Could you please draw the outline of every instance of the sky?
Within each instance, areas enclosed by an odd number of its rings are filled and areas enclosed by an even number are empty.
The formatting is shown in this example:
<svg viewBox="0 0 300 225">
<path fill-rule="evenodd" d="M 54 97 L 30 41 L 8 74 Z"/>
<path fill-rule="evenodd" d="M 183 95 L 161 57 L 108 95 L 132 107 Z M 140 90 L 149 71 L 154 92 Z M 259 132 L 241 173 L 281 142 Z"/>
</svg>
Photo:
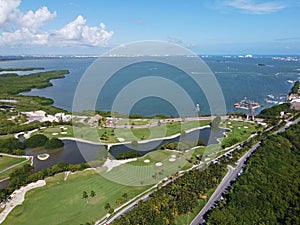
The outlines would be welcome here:
<svg viewBox="0 0 300 225">
<path fill-rule="evenodd" d="M 0 0 L 0 55 L 17 55 L 21 54 L 50 55 L 98 55 L 114 47 L 128 43 L 146 40 L 156 40 L 174 42 L 200 54 L 300 54 L 300 0 L 179 0 L 59 0 Z"/>
</svg>

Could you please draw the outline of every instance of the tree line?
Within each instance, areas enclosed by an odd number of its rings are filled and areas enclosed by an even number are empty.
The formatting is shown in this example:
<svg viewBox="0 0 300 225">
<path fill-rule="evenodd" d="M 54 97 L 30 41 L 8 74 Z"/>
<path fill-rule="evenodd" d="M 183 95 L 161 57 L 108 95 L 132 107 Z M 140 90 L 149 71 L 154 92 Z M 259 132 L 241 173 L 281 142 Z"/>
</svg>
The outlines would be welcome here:
<svg viewBox="0 0 300 225">
<path fill-rule="evenodd" d="M 280 224 L 300 224 L 300 189 L 299 191 L 300 183 L 300 125 L 294 125 L 282 134 L 270 136 L 248 161 L 248 166 L 243 174 L 235 183 L 225 198 L 208 216 L 207 224 L 211 225 L 216 224 Z"/>
<path fill-rule="evenodd" d="M 29 138 L 22 142 L 15 138 L 0 139 L 0 152 L 10 154 L 20 155 L 24 155 L 25 153 L 24 149 L 29 148 L 44 147 L 44 148 L 49 150 L 63 147 L 64 146 L 64 142 L 57 138 L 50 138 L 50 140 L 47 136 L 40 134 L 35 134 L 37 135 L 33 135 Z"/>
</svg>

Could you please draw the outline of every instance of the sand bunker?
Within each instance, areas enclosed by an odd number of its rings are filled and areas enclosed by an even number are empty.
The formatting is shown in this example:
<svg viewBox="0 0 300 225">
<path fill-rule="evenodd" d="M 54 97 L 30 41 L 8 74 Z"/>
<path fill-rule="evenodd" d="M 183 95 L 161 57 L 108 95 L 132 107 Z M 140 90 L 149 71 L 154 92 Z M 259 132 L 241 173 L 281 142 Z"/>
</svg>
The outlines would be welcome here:
<svg viewBox="0 0 300 225">
<path fill-rule="evenodd" d="M 144 163 L 150 163 L 150 161 L 151 160 L 148 159 L 144 160 Z"/>
<path fill-rule="evenodd" d="M 26 192 L 32 189 L 44 186 L 47 183 L 43 180 L 38 180 L 37 182 L 28 184 L 29 185 L 23 186 L 20 189 L 16 190 L 10 195 L 11 199 L 10 201 L 6 203 L 6 205 L 4 209 L 0 214 L 0 224 L 3 222 L 8 215 L 17 205 L 21 205 L 23 203 L 25 196 Z"/>
<path fill-rule="evenodd" d="M 177 159 L 173 158 L 169 158 L 170 163 L 171 162 L 173 162 Z"/>
<path fill-rule="evenodd" d="M 54 136 L 58 135 L 58 133 L 52 133 L 53 137 Z"/>
<path fill-rule="evenodd" d="M 61 134 L 67 134 L 67 132 L 61 132 Z"/>
<path fill-rule="evenodd" d="M 155 165 L 155 166 L 159 167 L 163 165 L 161 162 L 157 162 Z"/>
</svg>

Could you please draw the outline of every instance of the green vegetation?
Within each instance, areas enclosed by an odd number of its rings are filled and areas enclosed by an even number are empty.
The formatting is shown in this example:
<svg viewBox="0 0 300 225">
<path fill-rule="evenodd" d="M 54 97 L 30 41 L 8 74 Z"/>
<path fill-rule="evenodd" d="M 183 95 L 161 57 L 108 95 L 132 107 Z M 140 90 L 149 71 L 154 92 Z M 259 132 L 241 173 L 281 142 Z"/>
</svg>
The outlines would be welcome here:
<svg viewBox="0 0 300 225">
<path fill-rule="evenodd" d="M 45 135 L 39 134 L 35 134 L 37 135 L 33 135 L 29 138 L 24 141 L 24 143 L 27 149 L 28 148 L 32 148 L 41 147 L 45 145 L 48 141 L 49 140 Z"/>
<path fill-rule="evenodd" d="M 54 71 L 50 71 L 31 74 L 24 76 L 20 76 L 16 74 L 4 74 L 0 75 L 0 95 L 13 95 L 18 94 L 21 92 L 29 91 L 33 88 L 44 88 L 52 85 L 49 81 L 52 79 L 64 78 L 64 74 L 68 74 L 70 72 L 67 70 L 56 70 Z"/>
<path fill-rule="evenodd" d="M 116 157 L 116 159 L 120 160 L 121 159 L 126 159 L 140 157 L 139 151 L 133 150 L 123 153 L 119 153 Z"/>
<path fill-rule="evenodd" d="M 60 112 L 66 112 L 63 110 L 49 105 L 53 104 L 53 100 L 48 98 L 33 96 L 25 96 L 17 95 L 21 92 L 25 91 L 29 91 L 33 88 L 42 88 L 46 87 L 51 86 L 50 80 L 53 79 L 63 78 L 64 74 L 68 74 L 70 72 L 66 70 L 57 70 L 53 71 L 50 71 L 38 73 L 35 73 L 23 76 L 20 76 L 16 74 L 0 74 L 0 99 L 10 100 L 14 100 L 13 102 L 5 103 L 12 107 L 12 108 L 5 110 L 0 110 L 0 135 L 4 135 L 16 133 L 26 131 L 32 130 L 40 127 L 50 125 L 46 122 L 42 123 L 36 121 L 29 124 L 24 124 L 26 121 L 26 117 L 20 112 L 28 111 L 43 110 L 49 114 L 54 114 Z M 2 67 L 1 71 L 29 71 L 39 69 L 43 68 L 13 68 L 3 69 Z"/>
<path fill-rule="evenodd" d="M 212 129 L 216 129 L 219 128 L 220 125 L 222 121 L 220 116 L 216 116 L 210 124 L 210 125 Z"/>
<path fill-rule="evenodd" d="M 40 70 L 44 70 L 44 68 L 41 68 L 32 67 L 28 68 L 0 68 L 0 72 L 6 72 L 21 71 L 29 71 Z"/>
<path fill-rule="evenodd" d="M 57 138 L 53 138 L 49 139 L 45 144 L 44 147 L 49 150 L 61 148 L 64 146 L 64 142 L 61 140 Z"/>
<path fill-rule="evenodd" d="M 26 159 L 24 158 L 17 158 L 13 157 L 5 156 L 0 155 L 0 180 L 2 180 L 8 178 L 10 173 L 15 169 L 22 166 L 24 162 L 25 163 L 26 163 Z M 27 163 L 30 163 L 29 159 L 28 161 L 27 159 Z M 21 165 L 18 165 L 19 164 Z"/>
<path fill-rule="evenodd" d="M 290 105 L 289 103 L 285 103 L 283 104 L 277 105 L 270 108 L 267 108 L 261 111 L 261 113 L 257 116 L 264 119 L 265 121 L 266 122 L 272 125 L 277 125 L 280 120 L 280 112 L 291 113 L 295 111 L 291 109 L 290 110 Z"/>
<path fill-rule="evenodd" d="M 243 143 L 244 147 L 236 150 L 232 153 L 232 157 L 221 157 L 218 164 L 210 164 L 210 166 L 203 171 L 193 170 L 188 172 L 174 181 L 170 184 L 160 189 L 156 192 L 145 202 L 140 202 L 137 207 L 125 214 L 120 218 L 114 221 L 113 224 L 133 224 L 141 224 L 145 223 L 150 224 L 179 224 L 190 223 L 193 218 L 201 209 L 207 200 L 219 183 L 227 170 L 226 165 L 234 165 L 237 160 L 256 143 L 267 136 L 263 135 L 261 136 L 257 136 Z M 259 125 L 252 123 L 248 123 L 236 121 L 230 121 L 229 126 L 230 124 L 232 130 L 236 129 L 239 133 L 243 128 L 247 132 L 243 135 L 243 139 L 249 137 L 252 132 L 259 128 Z M 205 152 L 206 155 L 219 149 L 217 145 L 211 145 L 205 148 L 201 147 L 194 150 L 191 159 L 192 163 L 188 162 L 188 164 L 192 165 L 193 161 L 197 159 L 199 161 Z M 224 140 L 232 138 L 227 136 Z M 189 168 L 189 166 L 187 165 L 182 168 Z M 132 165 L 137 162 L 131 162 Z"/>
<path fill-rule="evenodd" d="M 0 139 L 0 152 L 10 154 L 20 155 L 24 154 L 25 144 L 21 142 L 14 138 L 8 138 L 6 139 Z"/>
<path fill-rule="evenodd" d="M 291 90 L 290 94 L 297 94 L 300 88 L 300 81 L 296 81 L 294 85 Z"/>
<path fill-rule="evenodd" d="M 236 182 L 224 200 L 220 202 L 219 206 L 211 212 L 208 218 L 207 224 L 271 224 L 300 224 L 300 207 L 299 190 L 300 182 L 299 178 L 300 172 L 300 125 L 294 125 L 285 132 L 280 135 L 270 137 L 253 155 L 250 159 L 247 167 L 244 173 Z"/>
<path fill-rule="evenodd" d="M 25 158 L 19 158 L 4 156 L 0 155 L 0 173 L 4 170 L 14 165 L 22 162 L 26 160 Z"/>
<path fill-rule="evenodd" d="M 104 216 L 109 209 L 117 207 L 117 200 L 122 199 L 126 200 L 132 198 L 148 188 L 149 187 L 135 187 L 125 186 L 108 180 L 92 170 L 69 174 L 67 181 L 64 180 L 64 174 L 59 174 L 53 177 L 47 179 L 47 186 L 33 190 L 26 194 L 25 200 L 23 204 L 15 208 L 3 223 L 3 225 L 14 224 L 24 224 L 38 225 L 42 224 L 46 225 L 71 224 L 85 224 L 86 220 L 92 222 Z M 88 196 L 87 201 L 82 198 L 85 190 Z M 92 196 L 91 190 L 95 192 L 94 198 Z M 105 209 L 105 205 L 109 204 L 109 208 Z M 126 192 L 127 198 L 123 197 Z"/>
<path fill-rule="evenodd" d="M 125 165 L 140 166 L 145 166 L 154 165 L 155 163 L 163 161 L 163 160 L 168 158 L 173 154 L 178 155 L 172 151 L 166 150 L 156 150 L 158 151 L 153 151 L 148 153 L 142 157 L 139 158 L 135 161 L 130 162 Z M 147 160 L 147 163 L 145 163 L 145 160 Z"/>
<path fill-rule="evenodd" d="M 164 137 L 174 135 L 190 129 L 197 128 L 202 126 L 206 126 L 210 124 L 210 120 L 206 120 L 202 121 L 195 121 L 175 122 L 169 121 L 166 125 L 156 126 L 148 128 L 122 128 L 114 129 L 116 128 L 106 127 L 98 128 L 87 126 L 81 123 L 74 123 L 72 127 L 64 124 L 64 128 L 63 133 L 60 125 L 48 127 L 45 129 L 41 129 L 36 133 L 43 134 L 50 138 L 53 137 L 53 133 L 57 133 L 55 137 L 59 138 L 64 137 L 74 137 L 74 133 L 79 136 L 79 138 L 90 141 L 96 142 L 100 141 L 104 143 L 115 143 L 119 142 L 118 137 L 123 138 L 125 142 L 132 141 L 132 137 L 136 139 L 136 141 L 145 140 Z M 135 120 L 130 120 L 133 122 Z"/>
<path fill-rule="evenodd" d="M 65 163 L 60 163 L 44 170 L 42 170 L 36 173 L 33 172 L 33 168 L 31 165 L 27 164 L 21 166 L 16 168 L 9 174 L 10 180 L 7 188 L 3 189 L 0 189 L 0 201 L 7 197 L 9 195 L 15 190 L 21 187 L 22 186 L 38 180 L 43 179 L 49 176 L 52 176 L 58 173 L 60 173 L 64 171 L 72 171 L 72 172 L 85 169 L 89 166 L 86 164 L 80 164 L 76 165 Z"/>
<path fill-rule="evenodd" d="M 263 129 L 262 125 L 256 123 L 248 122 L 244 122 L 238 121 L 230 120 L 225 122 L 227 128 L 231 131 L 226 133 L 227 137 L 223 138 L 221 142 L 222 142 L 222 148 L 226 148 L 238 143 L 244 141 L 250 137 L 250 135 L 260 131 Z"/>
<path fill-rule="evenodd" d="M 136 207 L 126 213 L 120 218 L 115 220 L 112 224 L 116 225 L 131 224 L 145 224 L 149 225 L 166 224 L 174 224 L 177 216 L 193 212 L 194 209 L 205 202 L 206 196 L 209 191 L 217 186 L 223 176 L 226 172 L 226 167 L 216 164 L 212 164 L 205 170 L 201 172 L 197 170 L 193 170 L 178 178 L 166 186 L 162 187 L 155 192 L 144 202 L 140 201 Z"/>
<path fill-rule="evenodd" d="M 54 114 L 60 112 L 65 112 L 65 111 L 48 105 L 54 103 L 51 99 L 35 97 L 29 97 L 16 95 L 13 99 L 17 101 L 16 103 L 8 103 L 14 107 L 14 108 L 7 110 L 0 110 L 0 136 L 4 135 L 27 131 L 42 127 L 47 126 L 58 124 L 69 124 L 71 123 L 55 122 L 52 123 L 47 121 L 42 123 L 37 121 L 32 122 L 28 124 L 24 124 L 27 120 L 26 116 L 20 113 L 26 111 L 34 111 L 38 109 L 43 110 L 49 114 Z M 7 99 L 7 96 L 3 97 L 0 96 L 0 100 L 2 98 Z"/>
<path fill-rule="evenodd" d="M 204 146 L 204 142 L 202 140 L 198 140 L 198 142 L 197 143 L 193 142 L 167 142 L 159 147 L 158 149 L 162 150 L 166 149 L 173 150 L 177 150 L 182 151 L 190 149 L 197 146 Z"/>
<path fill-rule="evenodd" d="M 20 155 L 24 154 L 24 150 L 27 148 L 45 147 L 47 149 L 52 149 L 59 148 L 63 147 L 63 142 L 60 140 L 56 138 L 49 138 L 42 134 L 35 134 L 30 137 L 23 142 L 20 142 L 18 139 L 14 138 L 0 139 L 0 152 L 10 154 Z"/>
</svg>

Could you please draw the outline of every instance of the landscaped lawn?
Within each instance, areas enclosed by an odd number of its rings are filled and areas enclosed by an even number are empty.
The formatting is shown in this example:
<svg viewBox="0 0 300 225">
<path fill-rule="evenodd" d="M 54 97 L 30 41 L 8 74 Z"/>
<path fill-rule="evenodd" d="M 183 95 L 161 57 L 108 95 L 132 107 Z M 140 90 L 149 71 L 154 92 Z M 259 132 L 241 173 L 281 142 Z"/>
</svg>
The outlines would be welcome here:
<svg viewBox="0 0 300 225">
<path fill-rule="evenodd" d="M 149 185 L 157 183 L 160 180 L 173 175 L 180 170 L 188 163 L 187 160 L 189 160 L 193 154 L 193 150 L 184 153 L 176 151 L 166 150 L 158 150 L 149 153 L 143 157 L 140 158 L 135 161 L 119 166 L 115 168 L 108 173 L 103 175 L 110 179 L 117 180 L 122 183 L 130 185 Z M 150 160 L 148 162 L 144 160 Z"/>
<path fill-rule="evenodd" d="M 0 172 L 4 170 L 6 168 L 19 163 L 26 160 L 25 158 L 19 158 L 4 156 L 0 156 Z"/>
<path fill-rule="evenodd" d="M 157 126 L 146 128 L 142 128 L 136 129 L 134 128 L 130 130 L 128 129 L 118 129 L 118 136 L 123 138 L 127 141 L 132 141 L 134 137 L 137 140 L 147 140 L 156 138 L 160 138 L 170 136 L 195 128 L 197 128 L 211 124 L 210 123 L 209 119 L 204 121 L 195 121 L 175 122 L 171 122 Z"/>
<path fill-rule="evenodd" d="M 36 133 L 42 133 L 49 137 L 55 137 L 59 138 L 64 137 L 74 137 L 74 132 L 77 138 L 95 142 L 99 142 L 101 137 L 104 135 L 109 139 L 105 140 L 101 140 L 101 142 L 108 143 L 117 143 L 119 142 L 118 138 L 120 138 L 126 142 L 130 142 L 135 139 L 139 141 L 142 140 L 147 140 L 156 138 L 160 138 L 177 134 L 190 129 L 199 127 L 209 125 L 210 121 L 207 120 L 203 121 L 195 121 L 173 122 L 169 122 L 160 126 L 155 126 L 147 128 L 122 128 L 114 129 L 110 127 L 105 128 L 91 127 L 74 127 L 65 125 L 61 126 L 50 127 L 39 131 Z M 144 123 L 147 121 L 135 121 L 135 123 Z"/>
<path fill-rule="evenodd" d="M 230 129 L 232 131 L 227 133 L 227 137 L 222 140 L 222 145 L 229 143 L 234 143 L 234 141 L 240 142 L 244 141 L 250 137 L 250 135 L 260 130 L 262 130 L 262 126 L 258 124 L 250 122 L 247 122 L 230 120 L 226 122 L 226 128 Z"/>
<path fill-rule="evenodd" d="M 18 206 L 12 211 L 2 225 L 9 225 L 14 224 L 23 225 L 49 225 L 68 224 L 77 225 L 95 221 L 105 216 L 107 212 L 104 208 L 105 204 L 109 203 L 111 207 L 116 208 L 116 199 L 122 199 L 122 194 L 127 193 L 128 195 L 127 199 L 130 199 L 149 188 L 150 187 L 137 187 L 125 186 L 108 180 L 93 171 L 78 172 L 73 175 L 69 175 L 68 179 L 64 182 L 64 175 L 60 174 L 47 179 L 47 185 L 41 188 L 32 190 L 26 194 L 24 203 L 20 206 Z M 89 196 L 88 200 L 82 199 L 82 194 L 85 190 L 89 195 L 92 190 L 97 194 L 94 198 Z"/>
<path fill-rule="evenodd" d="M 55 137 L 59 138 L 60 137 L 74 137 L 73 130 L 72 126 L 66 125 L 62 125 L 64 126 L 60 126 L 48 127 L 44 129 L 41 129 L 37 132 L 33 134 L 35 134 L 40 133 L 38 134 L 43 134 L 49 137 L 50 138 Z"/>
<path fill-rule="evenodd" d="M 13 168 L 6 170 L 5 169 L 19 163 L 26 161 L 26 159 L 24 158 L 19 158 L 4 156 L 0 156 L 0 180 L 4 179 L 9 177 L 9 174 L 16 168 Z"/>
</svg>

